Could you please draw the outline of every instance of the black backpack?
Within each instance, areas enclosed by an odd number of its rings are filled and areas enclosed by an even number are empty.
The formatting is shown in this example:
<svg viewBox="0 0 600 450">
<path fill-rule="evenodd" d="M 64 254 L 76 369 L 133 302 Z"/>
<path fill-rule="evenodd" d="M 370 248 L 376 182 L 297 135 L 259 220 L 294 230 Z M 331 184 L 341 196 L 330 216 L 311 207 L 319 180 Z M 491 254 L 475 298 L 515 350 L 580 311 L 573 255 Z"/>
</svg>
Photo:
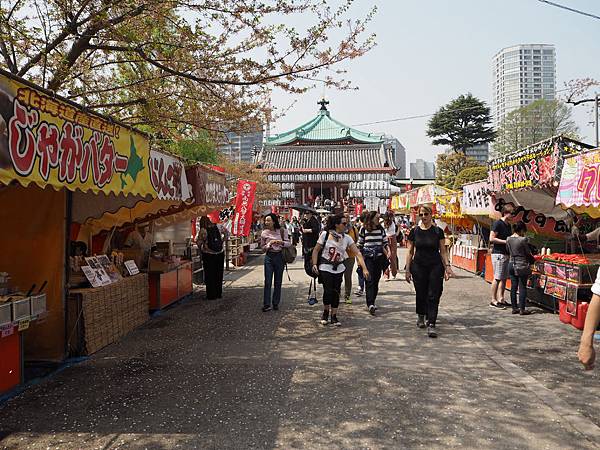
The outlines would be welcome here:
<svg viewBox="0 0 600 450">
<path fill-rule="evenodd" d="M 207 229 L 207 236 L 206 245 L 208 249 L 214 252 L 221 252 L 223 249 L 223 243 L 220 231 L 217 226 L 212 226 Z"/>
</svg>

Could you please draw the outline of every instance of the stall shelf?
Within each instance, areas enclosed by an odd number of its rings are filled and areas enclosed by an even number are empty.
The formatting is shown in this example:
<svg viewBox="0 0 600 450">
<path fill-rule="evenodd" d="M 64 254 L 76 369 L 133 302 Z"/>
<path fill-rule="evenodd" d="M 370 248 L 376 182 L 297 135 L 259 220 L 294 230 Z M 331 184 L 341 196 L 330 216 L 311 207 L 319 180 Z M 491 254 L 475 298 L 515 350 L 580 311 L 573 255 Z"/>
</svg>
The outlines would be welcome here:
<svg viewBox="0 0 600 450">
<path fill-rule="evenodd" d="M 193 275 L 193 263 L 189 261 L 165 271 L 149 271 L 149 278 L 150 287 L 149 296 L 149 310 L 155 310 L 162 309 L 175 302 L 192 293 L 193 289 L 192 281 Z"/>
<path fill-rule="evenodd" d="M 454 245 L 451 250 L 451 264 L 455 267 L 474 273 L 480 273 L 484 270 L 485 264 L 485 260 L 487 252 L 487 248 L 481 248 L 470 246 Z"/>
<path fill-rule="evenodd" d="M 69 291 L 67 316 L 69 335 L 67 344 L 71 355 L 89 355 L 116 341 L 148 320 L 148 274 L 138 274 L 133 276 L 124 278 L 112 284 L 98 288 L 80 289 L 73 289 Z"/>
</svg>

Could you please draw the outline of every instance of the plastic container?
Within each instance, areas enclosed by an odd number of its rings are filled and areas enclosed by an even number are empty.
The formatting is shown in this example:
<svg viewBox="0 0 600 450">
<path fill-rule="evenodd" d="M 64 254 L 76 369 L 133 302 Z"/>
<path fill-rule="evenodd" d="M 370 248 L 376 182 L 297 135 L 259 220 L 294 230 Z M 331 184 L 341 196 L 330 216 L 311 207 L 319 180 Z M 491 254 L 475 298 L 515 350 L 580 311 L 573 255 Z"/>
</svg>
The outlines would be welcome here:
<svg viewBox="0 0 600 450">
<path fill-rule="evenodd" d="M 583 303 L 578 303 L 577 307 L 576 316 L 571 318 L 571 325 L 580 330 L 583 330 L 588 309 L 590 303 L 582 302 Z"/>
<path fill-rule="evenodd" d="M 570 324 L 572 319 L 571 315 L 567 313 L 567 306 L 566 301 L 560 300 L 559 301 L 559 320 L 564 323 L 566 324 Z"/>
</svg>

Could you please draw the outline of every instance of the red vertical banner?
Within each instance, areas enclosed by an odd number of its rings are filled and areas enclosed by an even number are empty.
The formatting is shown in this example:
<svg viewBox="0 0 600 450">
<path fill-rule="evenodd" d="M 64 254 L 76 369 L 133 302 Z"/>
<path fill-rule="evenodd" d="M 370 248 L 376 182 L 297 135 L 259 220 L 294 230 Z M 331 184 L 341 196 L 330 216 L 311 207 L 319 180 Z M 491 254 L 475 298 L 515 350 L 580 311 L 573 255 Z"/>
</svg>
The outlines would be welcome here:
<svg viewBox="0 0 600 450">
<path fill-rule="evenodd" d="M 235 211 L 232 226 L 232 235 L 237 236 L 248 236 L 250 232 L 252 221 L 252 212 L 256 188 L 256 183 L 251 181 L 239 180 L 238 182 L 237 189 Z"/>
<path fill-rule="evenodd" d="M 363 211 L 364 205 L 361 203 L 357 203 L 355 206 L 355 216 L 357 216 L 357 217 L 361 215 Z"/>
</svg>

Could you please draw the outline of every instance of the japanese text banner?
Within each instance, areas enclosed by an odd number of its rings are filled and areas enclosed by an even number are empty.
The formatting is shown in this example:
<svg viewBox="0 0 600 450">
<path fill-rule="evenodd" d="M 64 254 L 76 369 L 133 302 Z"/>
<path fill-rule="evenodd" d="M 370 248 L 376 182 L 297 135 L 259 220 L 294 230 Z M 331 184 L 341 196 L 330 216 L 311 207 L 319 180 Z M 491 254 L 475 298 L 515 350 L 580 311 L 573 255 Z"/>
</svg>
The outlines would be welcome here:
<svg viewBox="0 0 600 450">
<path fill-rule="evenodd" d="M 149 143 L 145 136 L 54 97 L 0 73 L 0 184 L 7 184 L 15 180 L 25 186 L 32 182 L 41 187 L 50 186 L 54 188 L 132 195 L 151 195 L 156 198 L 157 193 L 151 182 L 149 168 Z"/>
<path fill-rule="evenodd" d="M 475 183 L 467 184 L 463 186 L 463 192 L 461 208 L 463 214 L 488 216 L 493 210 L 492 200 L 488 192 L 488 185 L 487 180 Z"/>
<path fill-rule="evenodd" d="M 252 212 L 256 188 L 256 183 L 254 182 L 241 180 L 238 181 L 236 198 L 235 213 L 232 224 L 232 235 L 237 236 L 248 236 L 250 232 L 252 221 Z"/>
<path fill-rule="evenodd" d="M 578 206 L 589 206 L 600 207 L 600 149 L 590 152 L 565 159 L 562 171 L 559 188 L 556 199 L 556 204 L 562 204 L 567 207 Z"/>
</svg>

